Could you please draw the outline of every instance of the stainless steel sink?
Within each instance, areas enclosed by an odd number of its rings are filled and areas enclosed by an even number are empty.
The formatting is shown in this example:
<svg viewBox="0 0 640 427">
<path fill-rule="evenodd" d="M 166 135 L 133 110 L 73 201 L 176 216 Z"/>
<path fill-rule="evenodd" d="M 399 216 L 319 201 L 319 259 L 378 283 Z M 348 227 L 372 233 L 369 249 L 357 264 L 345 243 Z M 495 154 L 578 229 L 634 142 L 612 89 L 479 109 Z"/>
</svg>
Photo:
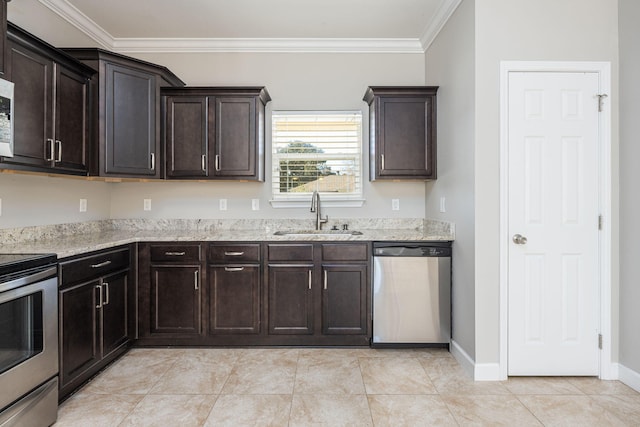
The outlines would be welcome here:
<svg viewBox="0 0 640 427">
<path fill-rule="evenodd" d="M 363 233 L 359 231 L 345 230 L 279 230 L 275 232 L 274 231 L 274 235 L 282 236 L 289 235 L 319 235 L 317 236 L 329 235 L 333 236 L 340 235 L 362 235 Z"/>
</svg>

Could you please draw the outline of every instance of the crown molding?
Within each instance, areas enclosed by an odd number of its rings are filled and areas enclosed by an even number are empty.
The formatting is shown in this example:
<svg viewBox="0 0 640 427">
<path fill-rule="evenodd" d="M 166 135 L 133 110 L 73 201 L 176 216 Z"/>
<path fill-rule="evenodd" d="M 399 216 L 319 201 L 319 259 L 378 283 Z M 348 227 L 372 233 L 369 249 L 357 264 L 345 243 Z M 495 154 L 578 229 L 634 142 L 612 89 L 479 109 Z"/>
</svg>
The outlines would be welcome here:
<svg viewBox="0 0 640 427">
<path fill-rule="evenodd" d="M 106 31 L 74 6 L 65 0 L 39 0 L 39 2 L 61 17 L 79 30 L 98 43 L 102 47 L 109 49 L 113 49 L 114 38 Z"/>
<path fill-rule="evenodd" d="M 297 39 L 289 38 L 119 38 L 114 40 L 113 49 L 118 52 L 125 53 L 198 53 L 213 52 L 217 53 L 228 52 L 297 53 L 424 53 L 419 39 L 362 39 L 348 38 L 344 39 L 332 38 L 301 38 Z"/>
<path fill-rule="evenodd" d="M 121 53 L 194 53 L 249 52 L 280 53 L 423 53 L 458 5 L 463 0 L 444 0 L 436 16 L 430 23 L 421 38 L 280 38 L 116 38 L 66 0 L 39 0 L 39 2 L 95 41 L 103 48 Z"/>
<path fill-rule="evenodd" d="M 421 46 L 424 53 L 426 51 L 449 19 L 453 14 L 462 1 L 463 0 L 443 0 L 439 8 L 423 32 L 420 38 Z"/>
</svg>

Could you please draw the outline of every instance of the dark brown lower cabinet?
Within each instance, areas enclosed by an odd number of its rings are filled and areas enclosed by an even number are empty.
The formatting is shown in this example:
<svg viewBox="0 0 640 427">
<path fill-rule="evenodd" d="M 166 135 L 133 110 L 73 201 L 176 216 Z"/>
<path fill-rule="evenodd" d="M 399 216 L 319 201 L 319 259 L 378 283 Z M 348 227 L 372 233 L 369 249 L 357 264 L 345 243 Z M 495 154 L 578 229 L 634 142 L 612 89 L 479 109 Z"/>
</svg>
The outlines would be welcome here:
<svg viewBox="0 0 640 427">
<path fill-rule="evenodd" d="M 231 345 L 249 346 L 290 345 L 369 345 L 371 335 L 370 262 L 370 242 L 234 242 L 142 243 L 138 245 L 138 310 L 139 346 L 208 346 Z"/>
<path fill-rule="evenodd" d="M 367 264 L 355 264 L 353 265 L 323 265 L 322 320 L 322 333 L 334 335 L 367 335 Z"/>
<path fill-rule="evenodd" d="M 234 265 L 210 265 L 208 270 L 209 286 L 209 335 L 228 334 L 258 334 L 260 330 L 260 264 Z"/>
<path fill-rule="evenodd" d="M 133 294 L 129 278 L 129 247 L 125 248 L 99 252 L 68 261 L 62 261 L 60 269 L 59 314 L 60 392 L 61 400 L 126 350 L 132 336 L 132 314 L 130 300 Z"/>
<path fill-rule="evenodd" d="M 200 265 L 151 265 L 151 305 L 150 309 L 151 321 L 151 334 L 196 335 L 201 333 L 200 310 Z"/>
<path fill-rule="evenodd" d="M 307 265 L 269 265 L 268 284 L 268 328 L 269 334 L 308 335 L 314 333 L 314 314 L 312 282 L 314 267 L 312 263 Z"/>
<path fill-rule="evenodd" d="M 60 384 L 62 389 L 73 380 L 101 359 L 99 340 L 101 326 L 99 309 L 95 308 L 98 306 L 100 281 L 93 281 L 60 291 L 59 297 L 60 313 L 60 332 L 61 336 L 60 357 L 61 361 L 60 372 Z"/>
<path fill-rule="evenodd" d="M 128 341 L 128 279 L 128 271 L 105 277 L 102 281 L 103 293 L 103 299 L 101 307 L 102 317 L 102 343 L 103 355 L 108 355 Z"/>
<path fill-rule="evenodd" d="M 267 262 L 265 309 L 267 313 L 268 333 L 274 343 L 298 345 L 368 345 L 370 338 L 371 310 L 369 286 L 370 277 L 369 270 L 370 248 L 368 242 L 358 243 L 278 243 L 266 244 Z"/>
</svg>

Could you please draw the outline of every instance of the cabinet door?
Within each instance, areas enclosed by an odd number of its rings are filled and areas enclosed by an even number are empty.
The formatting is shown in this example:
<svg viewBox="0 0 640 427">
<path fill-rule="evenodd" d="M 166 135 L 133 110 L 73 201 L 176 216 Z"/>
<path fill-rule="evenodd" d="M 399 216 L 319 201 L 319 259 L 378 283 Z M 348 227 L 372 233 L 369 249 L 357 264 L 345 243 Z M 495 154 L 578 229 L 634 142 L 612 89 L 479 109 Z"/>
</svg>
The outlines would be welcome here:
<svg viewBox="0 0 640 427">
<path fill-rule="evenodd" d="M 103 293 L 102 300 L 102 335 L 103 357 L 107 355 L 118 348 L 128 340 L 128 306 L 127 302 L 128 288 L 127 271 L 104 277 L 101 284 Z"/>
<path fill-rule="evenodd" d="M 322 334 L 341 335 L 358 335 L 367 334 L 367 265 L 361 264 L 352 265 L 323 265 L 322 318 Z"/>
<path fill-rule="evenodd" d="M 100 281 L 95 281 L 62 290 L 59 292 L 60 356 L 61 387 L 67 384 L 101 359 L 101 352 L 99 340 L 100 333 L 99 308 L 99 297 L 101 290 Z"/>
<path fill-rule="evenodd" d="M 208 176 L 208 165 L 207 104 L 207 97 L 200 97 L 172 96 L 166 98 L 165 117 L 166 165 L 167 177 L 197 177 Z"/>
<path fill-rule="evenodd" d="M 256 334 L 260 332 L 260 270 L 259 265 L 228 265 L 224 266 L 209 266 L 209 295 L 210 301 L 209 334 Z"/>
<path fill-rule="evenodd" d="M 160 176 L 156 164 L 158 152 L 158 135 L 156 127 L 157 113 L 157 93 L 156 78 L 153 74 L 110 63 L 105 63 L 105 130 L 104 165 L 106 174 L 150 176 Z"/>
<path fill-rule="evenodd" d="M 256 162 L 256 99 L 252 97 L 215 97 L 215 120 L 210 120 L 209 135 L 215 135 L 215 144 L 213 164 L 215 177 L 242 177 L 251 179 L 257 177 Z"/>
<path fill-rule="evenodd" d="M 313 334 L 314 330 L 313 323 L 313 264 L 307 265 L 269 265 L 268 282 L 268 328 L 269 334 Z"/>
<path fill-rule="evenodd" d="M 85 77 L 66 68 L 56 64 L 55 82 L 56 88 L 55 99 L 55 141 L 54 164 L 56 168 L 84 172 L 88 171 L 87 161 L 88 157 L 88 107 L 89 81 Z"/>
<path fill-rule="evenodd" d="M 5 73 L 5 67 L 7 47 L 7 0 L 0 0 L 0 75 Z"/>
<path fill-rule="evenodd" d="M 156 265 L 151 267 L 151 334 L 200 334 L 200 266 L 167 265 Z"/>
<path fill-rule="evenodd" d="M 431 128 L 432 102 L 432 97 L 380 97 L 377 114 L 378 127 L 377 131 L 378 149 L 377 169 L 379 177 L 396 178 L 435 178 L 434 161 L 432 157 L 434 154 Z"/>
<path fill-rule="evenodd" d="M 13 42 L 9 42 L 10 52 L 10 77 L 14 84 L 14 158 L 3 158 L 3 162 L 13 164 L 38 167 L 50 167 L 53 157 L 52 102 L 53 63 L 50 59 L 33 52 Z"/>
</svg>

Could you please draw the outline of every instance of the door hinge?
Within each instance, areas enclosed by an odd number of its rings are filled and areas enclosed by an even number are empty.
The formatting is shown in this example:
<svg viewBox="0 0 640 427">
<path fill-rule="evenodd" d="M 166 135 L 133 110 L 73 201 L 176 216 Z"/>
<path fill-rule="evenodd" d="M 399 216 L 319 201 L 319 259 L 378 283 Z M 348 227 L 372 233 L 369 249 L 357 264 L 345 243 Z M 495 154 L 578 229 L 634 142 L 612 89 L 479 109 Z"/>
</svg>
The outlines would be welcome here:
<svg viewBox="0 0 640 427">
<path fill-rule="evenodd" d="M 603 106 L 603 99 L 609 96 L 606 94 L 596 94 L 596 97 L 598 97 L 598 112 L 602 112 Z"/>
<path fill-rule="evenodd" d="M 603 339 L 602 334 L 598 334 L 598 347 L 601 351 L 603 347 Z"/>
<path fill-rule="evenodd" d="M 603 217 L 604 216 L 600 215 L 598 217 L 598 230 L 602 230 L 603 224 Z"/>
</svg>

